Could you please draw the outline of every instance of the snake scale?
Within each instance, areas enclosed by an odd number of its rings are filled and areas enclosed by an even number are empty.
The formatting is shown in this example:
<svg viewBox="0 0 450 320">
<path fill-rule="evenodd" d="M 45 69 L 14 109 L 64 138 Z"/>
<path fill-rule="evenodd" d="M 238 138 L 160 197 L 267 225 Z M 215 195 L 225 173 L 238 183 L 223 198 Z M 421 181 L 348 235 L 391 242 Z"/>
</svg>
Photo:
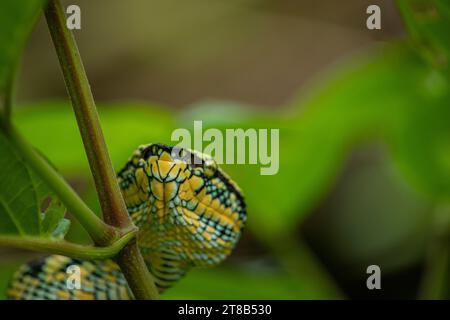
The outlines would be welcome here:
<svg viewBox="0 0 450 320">
<path fill-rule="evenodd" d="M 227 176 L 210 156 L 195 151 L 158 144 L 142 145 L 135 151 L 124 167 L 118 174 L 118 181 L 129 213 L 134 223 L 139 227 L 138 242 L 139 248 L 160 292 L 165 290 L 182 277 L 193 266 L 206 267 L 216 265 L 222 261 L 231 253 L 239 238 L 246 221 L 246 208 L 242 193 L 237 184 Z M 132 299 L 132 294 L 120 269 L 112 260 L 96 261 L 83 261 L 59 255 L 52 255 L 31 262 L 22 266 L 14 275 L 7 293 L 10 299 L 92 299 L 96 300 L 123 299 Z M 72 265 L 80 266 L 81 289 L 69 289 L 67 285 L 67 268 Z"/>
</svg>

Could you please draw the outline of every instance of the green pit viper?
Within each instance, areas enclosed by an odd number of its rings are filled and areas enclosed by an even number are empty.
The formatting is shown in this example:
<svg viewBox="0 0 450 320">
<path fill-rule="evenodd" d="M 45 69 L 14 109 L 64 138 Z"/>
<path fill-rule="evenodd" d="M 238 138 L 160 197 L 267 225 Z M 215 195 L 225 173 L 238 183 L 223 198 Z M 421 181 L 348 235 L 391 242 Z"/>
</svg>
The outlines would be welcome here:
<svg viewBox="0 0 450 320">
<path fill-rule="evenodd" d="M 247 218 L 244 199 L 240 188 L 216 163 L 210 156 L 195 151 L 158 144 L 142 145 L 135 151 L 124 167 L 118 174 L 118 182 L 129 213 L 135 225 L 139 227 L 138 246 L 160 292 L 165 290 L 182 277 L 193 266 L 206 267 L 218 264 L 229 255 L 237 243 Z M 9 299 L 59 299 L 92 300 L 133 299 L 132 294 L 120 269 L 112 260 L 84 261 L 57 255 L 52 255 L 31 262 L 22 266 L 14 275 L 7 293 Z M 67 285 L 67 268 L 72 265 L 80 267 L 81 289 L 70 289 Z"/>
</svg>

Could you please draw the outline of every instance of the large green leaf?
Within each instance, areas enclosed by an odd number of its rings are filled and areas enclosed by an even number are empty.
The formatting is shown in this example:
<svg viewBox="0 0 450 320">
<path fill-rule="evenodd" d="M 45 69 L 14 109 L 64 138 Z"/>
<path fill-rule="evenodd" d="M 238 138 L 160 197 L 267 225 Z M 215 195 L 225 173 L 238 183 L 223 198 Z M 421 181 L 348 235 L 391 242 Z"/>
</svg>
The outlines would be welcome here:
<svg viewBox="0 0 450 320">
<path fill-rule="evenodd" d="M 66 209 L 64 205 L 59 201 L 55 194 L 41 178 L 34 172 L 30 169 L 31 174 L 38 202 L 41 208 L 49 202 L 50 202 L 41 214 L 41 236 L 44 237 L 58 239 L 63 239 L 68 230 L 70 225 L 70 220 L 65 219 Z M 48 161 L 43 154 L 41 156 Z"/>
<path fill-rule="evenodd" d="M 6 84 L 13 72 L 19 56 L 28 35 L 40 12 L 45 0 L 2 0 L 0 3 L 0 96 L 4 91 Z"/>
<path fill-rule="evenodd" d="M 234 104 L 208 103 L 195 107 L 198 111 L 190 111 L 179 118 L 181 127 L 192 128 L 193 120 L 203 120 L 203 128 L 217 128 L 223 131 L 227 128 L 255 128 L 280 129 L 279 173 L 272 175 L 260 175 L 260 166 L 250 165 L 224 165 L 243 189 L 247 200 L 250 217 L 249 222 L 252 227 L 266 235 L 270 233 L 281 234 L 295 227 L 330 186 L 343 163 L 350 148 L 357 143 L 391 136 L 394 128 L 403 123 L 409 109 L 421 105 L 415 92 L 420 92 L 422 84 L 419 80 L 426 77 L 428 69 L 414 53 L 404 47 L 397 46 L 393 48 L 380 50 L 377 55 L 357 59 L 341 68 L 323 80 L 310 92 L 309 96 L 294 100 L 288 112 L 275 114 L 254 114 L 250 117 L 247 110 L 243 116 L 239 116 L 239 107 Z M 252 219 L 252 213 L 258 216 Z"/>
<path fill-rule="evenodd" d="M 450 202 L 450 110 L 449 106 L 450 96 L 449 88 L 441 89 L 437 93 L 434 87 L 427 91 L 429 78 L 435 78 L 439 75 L 431 72 L 426 77 L 417 80 L 424 84 L 423 91 L 410 96 L 412 100 L 410 106 L 399 120 L 390 140 L 395 162 L 411 183 L 435 201 L 446 203 Z M 443 81 L 447 85 L 444 80 L 440 79 L 435 81 Z"/>
<path fill-rule="evenodd" d="M 325 180 L 330 178 L 329 173 L 335 171 L 341 164 L 342 157 L 347 148 L 353 144 L 375 139 L 384 141 L 395 151 L 396 161 L 400 162 L 400 156 L 404 161 L 402 168 L 411 168 L 402 171 L 410 182 L 417 182 L 415 186 L 425 191 L 432 197 L 436 199 L 450 196 L 449 179 L 449 167 L 444 164 L 443 155 L 450 151 L 446 131 L 450 130 L 448 120 L 448 90 L 445 80 L 421 61 L 415 53 L 407 47 L 400 46 L 379 52 L 376 56 L 352 68 L 348 67 L 334 75 L 312 92 L 309 99 L 300 99 L 294 103 L 295 107 L 301 110 L 295 122 L 299 132 L 297 147 L 302 154 L 298 162 L 300 172 L 306 173 L 296 186 L 307 194 L 300 198 L 314 200 L 314 196 Z M 409 156 L 414 153 L 417 160 L 413 163 Z M 436 152 L 429 152 L 438 145 L 439 157 Z M 302 205 L 300 209 L 309 208 Z M 438 190 L 436 183 L 442 188 Z M 428 140 L 428 146 L 423 140 Z M 314 168 L 318 168 L 316 175 Z"/>
<path fill-rule="evenodd" d="M 33 172 L 16 152 L 13 144 L 9 142 L 6 135 L 0 132 L 0 234 L 19 235 L 29 235 L 40 236 L 48 238 L 63 238 L 69 226 L 69 221 L 64 219 L 65 209 L 63 205 L 54 197 L 52 193 L 43 181 Z M 41 214 L 42 202 L 47 199 L 51 199 L 50 206 Z"/>
<path fill-rule="evenodd" d="M 4 134 L 0 133 L 0 224 L 0 234 L 7 234 L 30 235 L 38 235 L 40 232 L 40 206 L 34 184 L 29 170 L 10 144 Z"/>
</svg>

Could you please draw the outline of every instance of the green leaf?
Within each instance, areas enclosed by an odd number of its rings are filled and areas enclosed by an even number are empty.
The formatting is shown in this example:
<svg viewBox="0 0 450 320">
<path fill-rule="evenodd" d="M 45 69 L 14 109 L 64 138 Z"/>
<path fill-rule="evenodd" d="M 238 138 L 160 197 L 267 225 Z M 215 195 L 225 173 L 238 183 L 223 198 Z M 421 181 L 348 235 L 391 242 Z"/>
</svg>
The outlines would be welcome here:
<svg viewBox="0 0 450 320">
<path fill-rule="evenodd" d="M 2 0 L 0 3 L 0 95 L 4 92 L 7 81 L 9 81 L 13 72 L 22 49 L 25 45 L 25 41 L 41 11 L 42 7 L 46 1 L 42 0 Z"/>
<path fill-rule="evenodd" d="M 450 41 L 448 40 L 450 27 L 450 7 L 447 0 L 398 0 L 397 3 L 411 37 L 415 42 L 419 50 L 426 59 L 434 66 L 442 70 L 444 75 L 449 78 L 450 74 L 449 64 L 450 62 Z"/>
<path fill-rule="evenodd" d="M 359 144 L 379 139 L 384 139 L 396 125 L 414 99 L 409 94 L 411 90 L 417 90 L 416 79 L 423 76 L 427 70 L 416 56 L 405 47 L 397 46 L 379 50 L 375 55 L 357 58 L 331 73 L 314 88 L 307 97 L 301 97 L 293 101 L 292 105 L 294 109 L 298 110 L 292 121 L 292 126 L 296 128 L 296 132 L 293 136 L 297 152 L 293 151 L 297 174 L 292 174 L 295 178 L 285 177 L 290 180 L 284 182 L 293 187 L 290 194 L 299 200 L 298 212 L 306 214 L 332 184 L 350 150 Z"/>
<path fill-rule="evenodd" d="M 51 237 L 57 239 L 63 239 L 67 232 L 71 224 L 70 220 L 64 218 L 66 211 L 66 209 L 63 204 L 59 201 L 55 195 L 40 177 L 30 169 L 31 175 L 33 181 L 36 194 L 37 194 L 38 203 L 42 209 L 42 206 L 46 200 L 51 200 L 46 210 L 41 213 L 41 235 L 44 237 Z M 46 157 L 38 150 L 36 151 L 48 162 L 54 167 Z"/>
<path fill-rule="evenodd" d="M 332 73 L 305 97 L 294 100 L 293 107 L 299 111 L 292 124 L 298 131 L 294 135 L 296 151 L 292 151 L 290 160 L 296 164 L 296 168 L 283 182 L 291 187 L 289 195 L 298 199 L 298 205 L 291 214 L 284 213 L 286 228 L 301 219 L 330 187 L 338 173 L 349 151 L 359 144 L 379 139 L 389 146 L 405 178 L 416 187 L 436 200 L 450 196 L 449 180 L 450 168 L 443 159 L 449 151 L 448 132 L 449 128 L 446 104 L 448 93 L 446 82 L 437 75 L 417 57 L 415 53 L 406 46 L 394 46 L 380 51 L 374 56 L 342 66 L 337 72 Z M 430 81 L 430 74 L 436 75 Z"/>
<path fill-rule="evenodd" d="M 447 86 L 437 73 L 429 80 L 431 71 L 412 50 L 405 46 L 397 45 L 379 50 L 370 56 L 354 57 L 351 63 L 346 63 L 313 86 L 308 95 L 293 100 L 287 112 L 269 115 L 258 112 L 248 116 L 248 107 L 241 118 L 235 104 L 228 104 L 228 112 L 225 103 L 200 104 L 197 111 L 189 111 L 180 117 L 179 126 L 191 129 L 193 120 L 203 120 L 203 128 L 219 128 L 222 132 L 227 128 L 253 128 L 280 129 L 280 169 L 276 175 L 264 176 L 259 173 L 260 165 L 223 165 L 244 191 L 249 211 L 249 223 L 255 233 L 264 236 L 271 235 L 276 236 L 294 230 L 332 185 L 349 152 L 357 145 L 375 140 L 381 140 L 390 145 L 405 176 L 413 175 L 418 188 L 426 191 L 436 198 L 450 195 L 449 183 L 448 148 L 447 132 L 449 128 L 446 104 Z M 421 125 L 417 124 L 418 119 L 426 119 Z M 252 213 L 259 218 L 252 219 Z M 416 113 L 421 115 L 414 120 Z"/>
<path fill-rule="evenodd" d="M 38 235 L 40 232 L 40 210 L 36 192 L 30 172 L 19 156 L 15 152 L 14 148 L 10 144 L 4 134 L 0 133 L 0 195 L 0 233 L 5 234 L 32 235 Z"/>
<path fill-rule="evenodd" d="M 217 128 L 224 132 L 225 128 L 235 128 L 280 129 L 279 172 L 274 175 L 261 175 L 260 165 L 222 165 L 243 189 L 248 207 L 250 227 L 259 235 L 281 235 L 289 230 L 293 230 L 329 187 L 341 166 L 350 147 L 356 143 L 373 136 L 382 122 L 385 115 L 395 113 L 393 107 L 397 101 L 395 91 L 385 90 L 378 90 L 379 82 L 385 82 L 387 86 L 403 82 L 396 73 L 403 74 L 409 62 L 397 63 L 404 51 L 394 51 L 384 53 L 376 60 L 366 59 L 345 67 L 341 73 L 336 74 L 315 88 L 309 99 L 295 99 L 289 111 L 284 113 L 264 114 L 254 112 L 252 116 L 239 117 L 231 111 L 240 108 L 232 104 L 225 108 L 225 103 L 200 104 L 197 111 L 190 111 L 180 117 L 179 126 L 191 129 L 193 120 L 203 120 L 204 131 L 208 128 Z M 370 98 L 377 89 L 377 99 Z M 252 213 L 257 215 L 258 219 L 251 219 Z M 228 118 L 224 109 L 228 109 Z"/>
<path fill-rule="evenodd" d="M 0 162 L 0 234 L 33 235 L 39 235 L 43 237 L 63 238 L 69 227 L 69 221 L 64 219 L 65 209 L 63 205 L 51 195 L 50 191 L 43 181 L 34 173 L 31 170 L 17 153 L 5 134 L 0 133 L 0 153 L 2 156 Z M 41 205 L 46 198 L 54 198 L 45 212 L 41 214 Z"/>
<path fill-rule="evenodd" d="M 450 203 L 450 109 L 448 103 L 450 100 L 450 91 L 447 91 L 438 96 L 433 95 L 427 99 L 416 96 L 415 102 L 411 101 L 411 107 L 404 115 L 403 121 L 399 121 L 391 138 L 391 149 L 395 162 L 411 183 L 434 200 L 443 203 Z M 436 74 L 430 73 L 429 77 L 434 77 Z"/>
</svg>

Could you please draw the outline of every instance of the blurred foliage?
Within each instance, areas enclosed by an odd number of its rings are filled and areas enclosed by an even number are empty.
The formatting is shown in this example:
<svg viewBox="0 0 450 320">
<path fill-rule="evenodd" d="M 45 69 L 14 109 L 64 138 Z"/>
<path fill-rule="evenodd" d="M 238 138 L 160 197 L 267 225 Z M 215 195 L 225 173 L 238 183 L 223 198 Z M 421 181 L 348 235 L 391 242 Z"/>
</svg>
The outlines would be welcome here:
<svg viewBox="0 0 450 320">
<path fill-rule="evenodd" d="M 189 276 L 181 280 L 177 286 L 167 291 L 161 298 L 165 299 L 229 299 L 233 300 L 240 299 L 325 299 L 329 297 L 319 290 L 312 279 L 306 276 L 301 279 L 293 279 L 290 275 L 264 271 L 256 271 L 252 269 L 242 268 L 229 268 L 219 267 L 216 269 L 197 269 L 190 272 Z"/>
<path fill-rule="evenodd" d="M 31 138 L 31 142 L 64 174 L 71 176 L 90 176 L 90 171 L 77 125 L 70 103 L 66 102 L 44 102 L 18 109 L 18 115 L 13 119 L 26 137 Z M 170 143 L 170 135 L 174 127 L 173 117 L 166 108 L 155 106 L 122 103 L 116 105 L 98 106 L 104 134 L 109 147 L 113 164 L 116 170 L 120 169 L 139 145 L 153 142 Z"/>
<path fill-rule="evenodd" d="M 450 127 L 446 119 L 450 119 L 450 111 L 447 107 L 449 93 L 442 83 L 446 81 L 424 64 L 414 52 L 402 46 L 381 49 L 377 56 L 343 66 L 325 82 L 311 90 L 308 98 L 294 99 L 288 113 L 281 116 L 270 115 L 264 118 L 260 115 L 239 117 L 235 115 L 225 118 L 224 103 L 201 104 L 197 112 L 191 110 L 180 122 L 180 126 L 189 128 L 193 120 L 202 118 L 204 128 L 276 128 L 280 128 L 280 172 L 272 176 L 259 175 L 259 165 L 237 165 L 227 168 L 239 182 L 245 192 L 250 212 L 258 212 L 258 218 L 249 222 L 258 233 L 280 235 L 295 228 L 330 186 L 350 149 L 356 144 L 379 138 L 388 143 L 397 162 L 409 180 L 436 200 L 447 201 L 450 197 L 450 166 L 447 160 L 450 153 Z M 421 117 L 420 130 L 413 130 L 419 126 L 417 114 L 426 113 L 426 118 Z M 438 93 L 434 91 L 435 85 L 441 86 Z M 429 86 L 428 81 L 436 81 L 434 85 Z M 232 109 L 234 105 L 229 105 L 226 109 Z"/>
<path fill-rule="evenodd" d="M 383 274 L 393 274 L 418 263 L 423 256 L 426 249 L 427 240 L 431 233 L 433 220 L 434 203 L 416 191 L 400 176 L 384 150 L 383 146 L 370 144 L 359 147 L 354 151 L 344 171 L 326 200 L 321 202 L 319 211 L 317 216 L 313 217 L 309 224 L 314 223 L 314 233 L 310 235 L 313 241 L 326 250 L 331 260 L 340 261 L 344 269 L 343 276 L 350 277 L 364 278 L 361 270 L 375 262 L 383 270 Z M 326 220 L 320 219 L 326 213 Z"/>
<path fill-rule="evenodd" d="M 405 23 L 412 38 L 422 54 L 432 65 L 442 70 L 443 75 L 450 77 L 449 61 L 450 53 L 450 44 L 448 32 L 450 28 L 450 5 L 448 1 L 444 0 L 398 0 L 397 2 Z"/>
<path fill-rule="evenodd" d="M 115 168 L 120 169 L 137 145 L 153 142 L 170 143 L 170 134 L 174 128 L 183 127 L 192 130 L 192 121 L 200 118 L 203 122 L 203 129 L 217 128 L 223 131 L 227 128 L 280 128 L 280 169 L 278 174 L 271 176 L 261 176 L 259 165 L 223 165 L 239 183 L 245 192 L 250 212 L 257 212 L 265 218 L 250 220 L 254 228 L 266 233 L 281 234 L 296 226 L 330 185 L 342 164 L 348 151 L 354 144 L 376 139 L 384 139 L 391 147 L 396 162 L 409 179 L 419 188 L 438 200 L 448 200 L 450 192 L 450 163 L 448 159 L 450 140 L 450 129 L 446 122 L 450 112 L 446 106 L 448 91 L 441 82 L 446 81 L 426 66 L 411 50 L 400 46 L 382 50 L 376 58 L 366 58 L 352 66 L 343 67 L 326 82 L 314 89 L 309 98 L 294 99 L 288 113 L 280 115 L 253 113 L 251 108 L 225 102 L 207 102 L 193 107 L 185 113 L 171 115 L 167 109 L 154 106 L 136 107 L 126 105 L 100 108 L 100 115 Z M 53 102 L 22 109 L 15 120 L 22 131 L 65 174 L 76 175 L 88 172 L 84 154 L 77 127 L 69 105 Z M 442 88 L 437 92 L 432 91 L 435 86 L 429 81 L 433 81 Z M 422 130 L 413 130 L 420 125 Z M 54 132 L 60 133 L 55 138 Z"/>
<path fill-rule="evenodd" d="M 397 1 L 416 46 L 404 42 L 382 47 L 343 63 L 291 101 L 282 113 L 261 112 L 257 109 L 234 102 L 207 101 L 193 105 L 186 111 L 176 112 L 166 107 L 133 103 L 99 106 L 99 113 L 115 169 L 120 169 L 137 145 L 155 142 L 171 144 L 170 137 L 173 130 L 180 127 L 192 130 L 193 120 L 203 120 L 203 129 L 216 128 L 222 131 L 232 128 L 280 129 L 280 170 L 275 176 L 260 175 L 260 165 L 223 165 L 244 191 L 248 206 L 250 228 L 255 235 L 275 252 L 282 252 L 276 256 L 294 271 L 289 274 L 272 274 L 236 269 L 196 270 L 167 294 L 166 298 L 319 298 L 334 297 L 330 289 L 319 285 L 320 275 L 311 276 L 314 268 L 300 268 L 308 263 L 301 254 L 286 256 L 281 248 L 298 248 L 293 235 L 301 223 L 326 194 L 334 183 L 350 151 L 359 145 L 375 141 L 380 142 L 389 150 L 389 158 L 408 183 L 435 205 L 449 204 L 450 198 L 450 94 L 448 60 L 450 52 L 448 38 L 450 16 L 449 6 L 445 1 Z M 68 102 L 38 102 L 19 108 L 13 120 L 20 130 L 64 175 L 89 179 L 89 170 L 74 116 Z M 0 172 L 0 196 L 0 216 L 1 221 L 8 221 L 5 203 L 27 216 L 26 233 L 37 234 L 42 228 L 39 213 L 39 203 L 34 178 L 0 135 L 0 166 L 11 169 Z M 395 225 L 397 233 L 382 237 L 374 233 L 365 236 L 371 243 L 352 247 L 352 251 L 364 251 L 366 259 L 402 251 L 396 245 L 408 236 L 399 225 L 414 228 L 424 222 L 419 216 L 408 216 L 409 211 L 425 212 L 427 208 L 420 202 L 415 203 L 408 198 L 397 201 L 395 190 L 391 190 L 391 198 L 386 197 L 393 219 L 380 222 L 382 226 Z M 13 64 L 11 57 L 15 57 L 26 36 L 36 7 L 30 6 L 30 11 L 20 11 L 23 17 L 0 19 L 0 26 L 5 27 L 0 33 L 0 46 L 8 44 L 8 48 L 0 51 L 0 89 L 2 89 Z M 355 212 L 367 210 L 364 204 L 377 202 L 370 194 L 383 186 L 377 185 L 378 171 L 367 179 L 374 182 L 373 188 L 358 194 L 358 176 L 355 184 L 342 200 L 338 210 Z M 52 214 L 44 224 L 54 231 L 62 217 L 61 211 L 50 206 Z M 337 225 L 353 241 L 363 231 L 351 229 L 356 225 L 340 225 L 338 220 Z M 12 223 L 0 225 L 1 233 L 12 231 Z M 406 249 L 398 261 L 418 253 Z M 29 204 L 29 208 L 15 208 L 19 202 Z M 17 214 L 21 227 L 26 218 Z M 1 269 L 0 284 L 7 272 Z M 360 216 L 352 221 L 366 220 L 367 216 Z M 374 212 L 386 207 L 373 205 Z M 415 242 L 418 246 L 426 240 Z"/>
<path fill-rule="evenodd" d="M 448 117 L 448 111 L 445 107 L 448 93 L 444 86 L 436 92 L 429 81 L 445 82 L 412 51 L 399 45 L 383 49 L 374 57 L 362 57 L 356 62 L 345 64 L 332 74 L 327 82 L 321 82 L 306 98 L 294 99 L 286 114 L 275 115 L 262 113 L 236 103 L 211 101 L 192 106 L 185 112 L 171 115 L 167 109 L 147 106 L 143 108 L 125 107 L 121 106 L 100 108 L 100 114 L 115 166 L 118 170 L 136 146 L 142 143 L 159 142 L 169 143 L 170 133 L 174 128 L 181 127 L 192 129 L 193 120 L 203 119 L 203 129 L 212 128 L 280 128 L 280 172 L 273 176 L 260 176 L 260 165 L 224 165 L 225 169 L 241 186 L 245 192 L 250 214 L 249 224 L 254 234 L 268 242 L 294 230 L 332 185 L 349 152 L 358 144 L 381 140 L 388 145 L 396 164 L 407 180 L 435 201 L 447 201 L 449 188 L 449 169 L 437 155 L 445 155 L 449 142 L 441 132 L 449 129 L 445 122 Z M 36 146 L 45 151 L 47 155 L 64 174 L 75 176 L 88 172 L 81 143 L 69 105 L 55 102 L 42 104 L 34 108 L 24 108 L 16 117 L 17 124 Z M 366 259 L 373 254 L 389 257 L 396 249 L 400 228 L 398 223 L 393 224 L 398 227 L 393 238 L 384 238 L 383 244 L 373 243 L 374 248 L 365 250 Z M 407 254 L 417 256 L 413 251 L 402 251 L 406 254 L 397 257 L 411 261 Z M 426 121 L 420 121 L 421 130 L 415 134 L 418 118 Z M 437 106 L 422 112 L 423 106 Z M 426 112 L 427 118 L 416 116 Z M 55 138 L 54 130 L 61 133 Z M 405 232 L 409 224 L 403 224 Z"/>
</svg>

